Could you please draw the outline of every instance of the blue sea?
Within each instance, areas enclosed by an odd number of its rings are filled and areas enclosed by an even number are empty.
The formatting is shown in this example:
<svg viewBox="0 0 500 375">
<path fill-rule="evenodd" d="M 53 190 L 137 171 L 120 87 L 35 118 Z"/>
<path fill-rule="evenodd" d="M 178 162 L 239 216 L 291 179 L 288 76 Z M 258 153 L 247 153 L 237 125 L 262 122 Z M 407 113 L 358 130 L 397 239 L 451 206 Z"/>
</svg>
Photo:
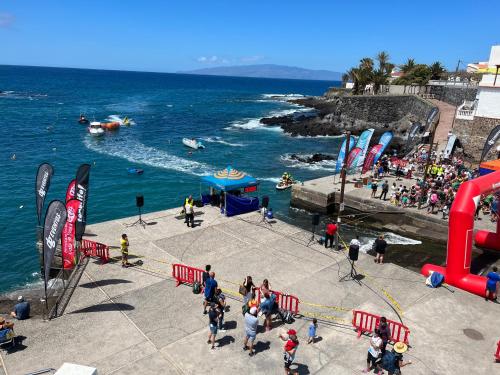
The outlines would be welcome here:
<svg viewBox="0 0 500 375">
<path fill-rule="evenodd" d="M 34 186 L 37 167 L 42 162 L 52 163 L 55 171 L 45 205 L 52 199 L 64 200 L 66 188 L 81 163 L 91 163 L 88 222 L 93 223 L 136 214 L 135 194 L 144 194 L 146 212 L 181 206 L 184 197 L 189 194 L 199 195 L 200 177 L 230 165 L 259 179 L 261 195 L 269 195 L 272 209 L 279 214 L 290 216 L 289 202 L 290 191 L 278 192 L 274 187 L 285 169 L 300 181 L 332 174 L 334 162 L 311 165 L 294 162 L 288 157 L 293 153 L 306 155 L 318 152 L 336 154 L 341 140 L 335 137 L 313 138 L 294 138 L 284 133 L 279 127 L 264 126 L 259 123 L 261 117 L 299 112 L 308 113 L 308 109 L 288 103 L 286 99 L 307 95 L 322 95 L 330 86 L 337 86 L 340 82 L 241 78 L 134 72 L 29 67 L 0 66 L 0 132 L 2 143 L 0 150 L 0 241 L 3 260 L 0 264 L 0 291 L 29 286 L 39 281 L 38 256 L 35 249 L 35 234 L 36 220 Z M 136 124 L 106 134 L 102 139 L 91 138 L 84 126 L 77 122 L 80 113 L 84 113 L 90 120 L 105 121 L 109 116 L 130 117 Z M 182 137 L 198 137 L 207 147 L 203 150 L 191 150 L 182 145 Z M 144 169 L 144 175 L 131 175 L 126 172 L 128 167 Z"/>
</svg>

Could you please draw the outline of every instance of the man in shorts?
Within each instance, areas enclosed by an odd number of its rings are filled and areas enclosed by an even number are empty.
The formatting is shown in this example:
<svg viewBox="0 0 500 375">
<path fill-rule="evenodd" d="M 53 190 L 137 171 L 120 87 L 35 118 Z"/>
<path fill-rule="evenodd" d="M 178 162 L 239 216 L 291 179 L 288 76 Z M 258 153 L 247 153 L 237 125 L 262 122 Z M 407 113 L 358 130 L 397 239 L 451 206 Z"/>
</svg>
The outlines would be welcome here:
<svg viewBox="0 0 500 375">
<path fill-rule="evenodd" d="M 373 246 L 376 253 L 376 258 L 375 256 L 374 262 L 377 263 L 382 264 L 383 262 L 387 246 L 387 242 L 384 240 L 384 236 L 381 234 L 375 241 Z"/>
<path fill-rule="evenodd" d="M 245 351 L 249 348 L 249 356 L 254 356 L 255 352 L 253 348 L 257 332 L 258 323 L 257 312 L 257 307 L 251 307 L 249 311 L 245 315 L 245 336 L 243 344 L 243 350 Z"/>
<path fill-rule="evenodd" d="M 286 336 L 280 334 L 280 338 L 286 342 L 284 348 L 284 363 L 285 375 L 293 374 L 294 375 L 298 375 L 298 371 L 294 369 L 292 370 L 294 360 L 299 343 L 297 336 L 297 332 L 293 329 L 289 329 Z"/>
<path fill-rule="evenodd" d="M 215 338 L 217 334 L 218 326 L 218 321 L 220 314 L 220 312 L 216 303 L 212 303 L 209 310 L 208 314 L 209 320 L 209 332 L 207 344 L 211 344 L 211 350 L 215 349 Z"/>
<path fill-rule="evenodd" d="M 128 256 L 129 252 L 128 251 L 129 243 L 128 239 L 127 234 L 122 234 L 120 243 L 122 258 L 122 267 L 127 267 L 131 264 L 128 263 Z"/>
<path fill-rule="evenodd" d="M 205 297 L 203 314 L 207 314 L 207 313 L 206 309 L 208 305 L 214 301 L 215 290 L 217 289 L 218 285 L 215 279 L 215 275 L 214 271 L 209 273 L 209 278 L 205 281 L 204 296 Z"/>
</svg>

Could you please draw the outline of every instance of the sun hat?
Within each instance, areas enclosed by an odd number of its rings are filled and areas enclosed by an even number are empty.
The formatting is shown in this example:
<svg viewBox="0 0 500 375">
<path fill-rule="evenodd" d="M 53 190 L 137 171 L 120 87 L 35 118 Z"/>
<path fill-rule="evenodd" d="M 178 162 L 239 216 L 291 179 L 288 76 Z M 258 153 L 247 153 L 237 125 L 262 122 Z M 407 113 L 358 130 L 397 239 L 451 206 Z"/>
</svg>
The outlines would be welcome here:
<svg viewBox="0 0 500 375">
<path fill-rule="evenodd" d="M 251 313 L 249 314 L 255 315 L 257 311 L 257 309 L 254 305 L 254 307 L 251 307 L 249 312 Z"/>
<path fill-rule="evenodd" d="M 291 329 L 287 331 L 287 334 L 290 335 L 295 335 L 298 333 L 293 329 Z"/>
<path fill-rule="evenodd" d="M 398 342 L 396 343 L 395 343 L 393 348 L 396 353 L 401 353 L 399 354 L 406 352 L 408 348 L 407 344 L 406 344 L 402 342 Z"/>
</svg>

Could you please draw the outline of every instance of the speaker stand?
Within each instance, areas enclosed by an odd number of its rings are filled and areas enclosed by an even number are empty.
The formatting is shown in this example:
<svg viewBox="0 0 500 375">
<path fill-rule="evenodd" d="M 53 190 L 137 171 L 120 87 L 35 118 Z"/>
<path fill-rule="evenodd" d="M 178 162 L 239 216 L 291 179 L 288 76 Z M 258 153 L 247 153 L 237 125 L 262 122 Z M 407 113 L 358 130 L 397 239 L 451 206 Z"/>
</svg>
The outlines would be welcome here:
<svg viewBox="0 0 500 375">
<path fill-rule="evenodd" d="M 360 285 L 361 285 L 360 281 L 358 280 L 358 276 L 359 276 L 355 268 L 353 259 L 352 261 L 350 258 L 349 261 L 351 268 L 350 272 L 339 279 L 339 282 L 349 281 L 350 280 L 354 281 Z"/>
<path fill-rule="evenodd" d="M 308 247 L 315 242 L 316 238 L 315 240 L 315 232 L 316 226 L 314 225 L 313 224 L 311 232 L 311 236 L 307 245 L 305 246 Z"/>
<path fill-rule="evenodd" d="M 134 226 L 138 224 L 144 227 L 142 228 L 145 228 L 148 223 L 142 219 L 141 210 L 141 209 L 142 208 L 138 207 L 139 213 L 139 218 L 135 222 L 130 224 L 126 224 L 126 227 L 130 227 Z"/>
<path fill-rule="evenodd" d="M 267 208 L 263 207 L 262 206 L 261 213 L 261 221 L 260 219 L 259 224 L 263 224 L 262 223 L 269 226 L 269 227 L 273 227 L 267 218 L 267 212 L 268 212 Z"/>
</svg>

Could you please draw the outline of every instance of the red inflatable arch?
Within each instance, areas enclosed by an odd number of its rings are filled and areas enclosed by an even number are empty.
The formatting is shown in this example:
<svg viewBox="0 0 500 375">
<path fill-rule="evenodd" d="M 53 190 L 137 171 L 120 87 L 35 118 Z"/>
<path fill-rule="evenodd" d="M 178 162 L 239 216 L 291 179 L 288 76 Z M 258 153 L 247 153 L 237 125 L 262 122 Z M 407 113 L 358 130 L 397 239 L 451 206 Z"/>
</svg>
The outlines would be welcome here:
<svg viewBox="0 0 500 375">
<path fill-rule="evenodd" d="M 464 183 L 460 187 L 450 211 L 449 221 L 446 268 L 430 264 L 424 265 L 421 270 L 422 274 L 427 277 L 430 271 L 436 271 L 444 275 L 446 283 L 475 294 L 484 296 L 486 287 L 486 277 L 475 275 L 470 273 L 474 220 L 475 211 L 481 195 L 500 190 L 500 170 Z M 497 229 L 496 233 L 485 231 L 478 231 L 476 235 L 476 245 L 490 249 L 500 251 L 500 221 L 497 221 Z"/>
</svg>

